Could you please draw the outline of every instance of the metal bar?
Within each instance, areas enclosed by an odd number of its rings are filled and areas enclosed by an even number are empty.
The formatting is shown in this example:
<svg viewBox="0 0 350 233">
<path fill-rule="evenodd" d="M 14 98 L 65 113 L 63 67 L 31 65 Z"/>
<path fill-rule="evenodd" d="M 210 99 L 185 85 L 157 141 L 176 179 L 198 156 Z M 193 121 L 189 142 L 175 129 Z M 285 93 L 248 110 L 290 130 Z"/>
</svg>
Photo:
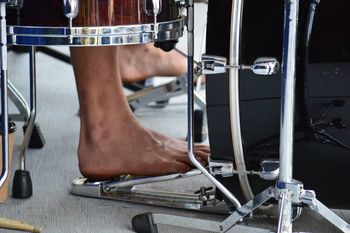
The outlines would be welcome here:
<svg viewBox="0 0 350 233">
<path fill-rule="evenodd" d="M 23 141 L 21 146 L 20 149 L 20 168 L 21 170 L 25 170 L 25 152 L 28 146 L 34 125 L 35 120 L 36 116 L 36 53 L 35 49 L 36 50 L 35 46 L 31 46 L 30 49 L 29 53 L 30 75 L 30 114 L 26 129 L 24 135 Z"/>
<path fill-rule="evenodd" d="M 298 22 L 299 0 L 285 0 L 284 32 L 283 47 L 282 70 L 282 76 L 281 109 L 281 121 L 280 152 L 280 173 L 279 182 L 284 183 L 292 183 L 293 155 L 293 137 L 294 127 L 295 93 L 296 53 L 297 37 Z M 289 195 L 289 190 L 282 190 L 282 195 L 286 195 L 279 199 L 279 205 L 284 207 L 280 210 L 281 220 L 279 227 L 281 233 L 292 233 L 292 201 Z M 277 190 L 284 189 L 276 186 Z"/>
<path fill-rule="evenodd" d="M 311 209 L 317 212 L 335 226 L 343 232 L 346 233 L 350 233 L 350 225 L 333 212 L 329 209 L 322 203 L 316 199 L 316 203 L 314 206 L 310 205 Z"/>
<path fill-rule="evenodd" d="M 197 104 L 198 105 L 200 109 L 204 111 L 205 114 L 206 112 L 206 101 L 201 95 L 201 94 L 196 91 L 194 91 L 194 100 L 195 104 Z"/>
<path fill-rule="evenodd" d="M 294 116 L 295 92 L 295 73 L 297 34 L 298 14 L 299 0 L 286 0 L 285 7 L 285 15 L 284 38 L 282 72 L 282 85 L 281 108 L 281 127 L 280 150 L 280 182 L 290 183 L 292 180 L 293 147 Z"/>
<path fill-rule="evenodd" d="M 54 49 L 47 47 L 38 47 L 37 50 L 39 52 L 41 52 L 47 55 L 57 59 L 68 64 L 71 64 L 71 61 L 70 56 L 67 55 L 61 52 L 57 51 Z"/>
<path fill-rule="evenodd" d="M 229 72 L 229 84 L 230 90 L 229 94 L 230 102 L 230 117 L 232 140 L 234 155 L 234 159 L 237 171 L 246 171 L 245 159 L 244 156 L 242 140 L 241 129 L 239 97 L 239 69 L 231 69 Z M 230 37 L 230 49 L 229 66 L 240 66 L 240 50 L 241 32 L 242 24 L 243 4 L 243 0 L 232 0 L 231 22 Z M 246 174 L 241 173 L 238 177 L 245 199 L 248 201 L 255 197 L 254 195 L 249 182 L 248 177 Z"/>
<path fill-rule="evenodd" d="M 250 214 L 256 209 L 258 208 L 267 201 L 273 197 L 273 190 L 272 188 L 268 188 L 261 193 L 257 195 L 251 200 L 241 207 L 239 208 L 233 213 L 224 221 L 221 223 L 221 227 L 223 230 L 225 232 L 229 230 L 233 227 L 239 222 L 246 216 Z"/>
<path fill-rule="evenodd" d="M 183 217 L 164 214 L 152 214 L 153 223 L 156 224 L 163 224 L 175 226 L 179 226 L 189 228 L 207 231 L 212 232 L 216 232 L 239 233 L 271 233 L 271 231 L 269 230 L 256 228 L 248 226 L 235 225 L 234 227 L 227 231 L 224 231 L 220 226 L 220 222 L 207 220 L 203 220 L 194 218 Z"/>
<path fill-rule="evenodd" d="M 27 121 L 29 118 L 30 114 L 30 110 L 28 105 L 25 99 L 24 98 L 11 82 L 12 81 L 8 80 L 8 95 L 10 99 L 15 105 L 19 111 L 20 115 L 20 119 L 18 119 L 18 120 L 23 121 Z M 15 120 L 14 118 L 12 116 L 12 120 Z"/>
<path fill-rule="evenodd" d="M 197 176 L 201 174 L 202 174 L 202 172 L 198 170 L 193 170 L 186 173 L 179 173 L 167 175 L 151 177 L 132 178 L 119 181 L 112 181 L 102 182 L 103 186 L 107 187 L 108 186 L 111 191 L 114 189 L 120 188 L 131 187 L 137 185 L 144 184 L 161 182 L 179 179 L 183 178 L 187 178 Z"/>
<path fill-rule="evenodd" d="M 1 45 L 0 49 L 1 57 L 1 107 L 2 125 L 1 129 L 2 139 L 2 167 L 0 177 L 0 187 L 2 186 L 7 178 L 9 171 L 9 150 L 8 145 L 9 147 L 8 136 L 8 99 L 7 90 L 8 86 L 7 81 L 8 83 L 7 70 L 7 45 L 6 22 L 6 1 L 0 1 L 0 15 L 1 19 L 0 24 L 0 41 Z"/>
<path fill-rule="evenodd" d="M 332 211 L 328 208 L 316 198 L 316 195 L 314 191 L 309 190 L 305 190 L 302 199 L 303 203 L 307 204 L 310 208 L 318 213 L 335 226 L 343 232 L 346 233 L 350 233 L 350 225 Z"/>
<path fill-rule="evenodd" d="M 194 124 L 193 120 L 194 110 L 194 78 L 194 60 L 193 56 L 194 52 L 194 11 L 193 0 L 189 0 L 187 8 L 187 17 L 188 21 L 187 25 L 188 35 L 187 34 L 188 40 L 188 70 L 187 74 L 188 76 L 187 81 L 188 101 L 187 105 L 188 109 L 187 108 L 188 120 L 188 155 L 192 163 L 217 187 L 238 209 L 241 205 L 237 198 L 223 185 L 211 175 L 208 171 L 195 157 L 193 148 L 194 144 L 193 132 L 194 132 L 193 126 Z"/>
<path fill-rule="evenodd" d="M 279 219 L 277 229 L 277 233 L 281 233 L 290 230 L 291 232 L 292 228 L 291 222 L 288 218 L 289 216 L 289 212 L 293 211 L 287 207 L 286 204 L 288 204 L 288 198 L 290 199 L 289 195 L 287 191 L 285 191 L 281 193 L 280 200 L 279 205 L 280 203 L 279 214 Z"/>
<path fill-rule="evenodd" d="M 189 228 L 208 231 L 213 232 L 221 232 L 220 227 L 220 222 L 207 220 L 203 220 L 194 218 L 184 217 L 171 215 L 163 214 L 152 214 L 152 219 L 153 217 L 154 224 L 163 224 L 175 226 L 179 226 Z"/>
</svg>

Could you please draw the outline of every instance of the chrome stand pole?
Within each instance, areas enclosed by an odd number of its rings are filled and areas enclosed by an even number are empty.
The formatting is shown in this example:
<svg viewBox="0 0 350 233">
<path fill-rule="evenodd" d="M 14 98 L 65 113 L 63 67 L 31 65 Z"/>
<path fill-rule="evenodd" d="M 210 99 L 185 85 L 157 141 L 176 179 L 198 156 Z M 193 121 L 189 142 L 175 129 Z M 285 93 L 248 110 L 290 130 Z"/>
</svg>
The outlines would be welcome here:
<svg viewBox="0 0 350 233">
<path fill-rule="evenodd" d="M 279 179 L 276 183 L 275 190 L 275 199 L 279 200 L 280 211 L 279 216 L 279 221 L 277 233 L 292 233 L 292 205 L 304 203 L 308 205 L 313 210 L 317 212 L 343 232 L 350 233 L 350 225 L 317 200 L 315 192 L 311 190 L 305 190 L 302 183 L 293 179 L 293 140 L 295 103 L 295 87 L 296 53 L 298 22 L 299 0 L 285 0 L 285 17 L 283 51 L 282 74 L 281 118 L 280 156 L 280 175 Z"/>
<path fill-rule="evenodd" d="M 281 223 L 278 228 L 278 233 L 292 233 L 292 205 L 291 194 L 284 184 L 292 183 L 293 155 L 293 143 L 294 121 L 295 99 L 295 81 L 296 59 L 297 32 L 298 26 L 299 0 L 286 0 L 285 2 L 284 37 L 283 42 L 282 75 L 281 110 L 281 125 L 280 148 L 280 176 L 276 186 L 278 192 L 280 190 L 279 205 L 282 207 L 280 211 L 280 217 Z"/>
<path fill-rule="evenodd" d="M 4 0 L 0 0 L 0 42 L 1 43 L 0 47 L 1 59 L 0 57 L 1 67 L 1 116 L 2 122 L 1 120 L 2 126 L 1 130 L 2 140 L 2 167 L 0 177 L 0 187 L 2 186 L 7 178 L 9 171 L 9 150 L 8 145 L 9 147 L 8 136 L 8 96 L 7 92 L 8 92 L 7 88 L 8 83 L 7 68 L 7 44 L 6 21 L 6 3 L 9 1 Z"/>
</svg>

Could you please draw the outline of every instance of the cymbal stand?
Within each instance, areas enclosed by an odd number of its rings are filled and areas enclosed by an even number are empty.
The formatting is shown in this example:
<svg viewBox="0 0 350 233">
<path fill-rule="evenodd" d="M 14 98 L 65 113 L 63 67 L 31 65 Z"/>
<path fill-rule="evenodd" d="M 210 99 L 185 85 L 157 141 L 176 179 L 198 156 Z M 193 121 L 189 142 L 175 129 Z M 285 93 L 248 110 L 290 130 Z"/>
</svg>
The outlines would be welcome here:
<svg viewBox="0 0 350 233">
<path fill-rule="evenodd" d="M 207 171 L 195 158 L 193 152 L 192 126 L 193 116 L 193 43 L 193 0 L 189 0 L 187 8 L 188 12 L 188 84 L 188 146 L 189 156 L 194 165 L 221 190 L 226 197 L 236 205 L 237 210 L 222 222 L 208 221 L 183 217 L 160 214 L 154 214 L 146 213 L 133 217 L 133 226 L 136 232 L 150 232 L 154 233 L 158 232 L 156 224 L 165 224 L 212 231 L 215 232 L 272 232 L 267 230 L 253 228 L 237 225 L 246 216 L 250 214 L 257 208 L 272 198 L 275 198 L 279 203 L 279 219 L 277 229 L 277 233 L 292 233 L 292 205 L 298 205 L 305 204 L 318 213 L 345 233 L 350 233 L 350 225 L 316 199 L 315 191 L 305 190 L 302 183 L 293 179 L 293 146 L 294 112 L 296 53 L 299 5 L 299 0 L 285 0 L 285 9 L 282 72 L 281 123 L 280 154 L 280 174 L 275 186 L 265 190 L 243 206 L 236 202 L 235 197 L 231 198 L 232 194 L 213 177 Z M 243 0 L 232 0 L 232 14 L 242 14 Z"/>
</svg>

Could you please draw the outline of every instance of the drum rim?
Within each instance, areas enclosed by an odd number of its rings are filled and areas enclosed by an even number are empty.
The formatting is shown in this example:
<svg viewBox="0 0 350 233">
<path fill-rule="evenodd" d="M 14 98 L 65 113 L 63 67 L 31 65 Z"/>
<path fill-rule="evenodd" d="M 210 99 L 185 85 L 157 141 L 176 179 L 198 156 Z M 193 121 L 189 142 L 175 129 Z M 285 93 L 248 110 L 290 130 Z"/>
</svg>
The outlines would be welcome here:
<svg viewBox="0 0 350 233">
<path fill-rule="evenodd" d="M 85 46 L 122 45 L 139 44 L 160 41 L 176 40 L 182 36 L 183 34 L 185 16 L 178 19 L 169 21 L 159 22 L 157 39 L 155 40 L 154 32 L 152 29 L 154 28 L 154 24 L 150 23 L 144 24 L 109 26 L 93 27 L 75 27 L 71 28 L 67 27 L 52 27 L 8 25 L 7 28 L 8 45 L 20 45 L 29 46 L 33 45 L 37 46 L 54 45 Z"/>
</svg>

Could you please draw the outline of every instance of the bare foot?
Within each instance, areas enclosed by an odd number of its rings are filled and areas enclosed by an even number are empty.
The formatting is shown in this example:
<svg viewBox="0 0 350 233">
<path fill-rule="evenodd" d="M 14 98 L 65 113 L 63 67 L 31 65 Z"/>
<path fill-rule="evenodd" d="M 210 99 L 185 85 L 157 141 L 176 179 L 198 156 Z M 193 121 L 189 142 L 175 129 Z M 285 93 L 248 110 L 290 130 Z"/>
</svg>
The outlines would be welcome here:
<svg viewBox="0 0 350 233">
<path fill-rule="evenodd" d="M 151 176 L 168 174 L 181 172 L 183 173 L 189 171 L 192 166 L 187 153 L 187 143 L 179 140 L 168 137 L 144 128 L 135 121 L 117 129 L 112 129 L 113 127 L 107 127 L 98 129 L 94 131 L 94 135 L 90 135 L 87 137 L 81 137 L 78 153 L 80 172 L 86 177 L 92 180 L 104 180 L 119 177 L 117 176 L 128 174 L 142 176 Z M 207 164 L 208 157 L 210 150 L 206 145 L 195 145 L 195 152 L 197 159 L 204 164 Z"/>
<path fill-rule="evenodd" d="M 86 177 L 93 180 L 103 180 L 117 177 L 126 174 L 146 176 L 160 175 L 188 171 L 192 166 L 187 154 L 187 143 L 179 140 L 170 138 L 147 129 L 140 125 L 131 111 L 123 92 L 119 63 L 119 51 L 123 46 L 115 46 L 113 47 L 99 47 L 71 48 L 72 61 L 75 74 L 80 106 L 80 117 L 81 125 L 78 151 L 79 167 L 82 174 Z M 205 146 L 195 146 L 195 155 L 204 163 L 208 160 L 209 148 Z"/>
<path fill-rule="evenodd" d="M 120 62 L 120 70 L 122 79 L 124 83 L 128 83 L 140 81 L 153 76 L 178 76 L 187 73 L 187 59 L 183 56 L 177 52 L 173 50 L 169 52 L 165 52 L 161 49 L 157 48 L 152 44 L 144 44 L 142 45 L 135 45 L 121 46 L 119 53 L 120 57 L 119 64 Z"/>
</svg>

